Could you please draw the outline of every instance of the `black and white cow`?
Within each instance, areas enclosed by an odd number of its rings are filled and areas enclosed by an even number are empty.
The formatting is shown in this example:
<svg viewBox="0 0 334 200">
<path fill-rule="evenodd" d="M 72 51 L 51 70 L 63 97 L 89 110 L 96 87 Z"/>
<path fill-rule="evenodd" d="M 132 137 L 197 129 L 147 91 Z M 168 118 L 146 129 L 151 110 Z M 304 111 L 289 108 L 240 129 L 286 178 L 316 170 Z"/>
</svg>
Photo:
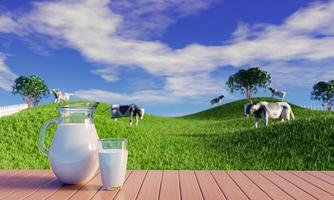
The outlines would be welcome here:
<svg viewBox="0 0 334 200">
<path fill-rule="evenodd" d="M 51 91 L 55 98 L 55 101 L 53 102 L 58 103 L 62 101 L 64 102 L 69 101 L 70 97 L 73 94 L 69 93 L 61 92 L 60 90 L 56 89 L 52 89 Z"/>
<path fill-rule="evenodd" d="M 118 118 L 125 117 L 129 117 L 129 121 L 131 126 L 133 122 L 133 117 L 135 117 L 136 121 L 136 125 L 138 125 L 139 117 L 142 119 L 143 119 L 145 112 L 144 108 L 141 108 L 135 104 L 125 105 L 119 105 L 113 104 L 110 106 L 111 112 L 111 118 L 115 120 L 115 122 Z"/>
<path fill-rule="evenodd" d="M 220 104 L 222 104 L 224 96 L 225 95 L 221 95 L 221 96 L 215 98 L 211 100 L 210 101 L 211 105 Z"/>
<path fill-rule="evenodd" d="M 254 119 L 254 125 L 256 129 L 258 126 L 258 120 L 261 119 L 266 127 L 268 124 L 269 118 L 273 119 L 280 120 L 283 122 L 286 120 L 289 121 L 291 116 L 292 119 L 296 118 L 295 117 L 291 107 L 288 103 L 284 102 L 268 102 L 262 101 L 264 102 L 252 103 L 248 103 L 244 105 L 244 115 L 247 117 L 252 114 L 254 114 L 255 118 Z"/>
<path fill-rule="evenodd" d="M 284 100 L 286 93 L 286 92 L 276 89 L 275 89 L 271 87 L 268 89 L 271 91 L 272 95 L 272 97 L 276 96 L 280 97 L 281 101 L 285 101 Z"/>
</svg>

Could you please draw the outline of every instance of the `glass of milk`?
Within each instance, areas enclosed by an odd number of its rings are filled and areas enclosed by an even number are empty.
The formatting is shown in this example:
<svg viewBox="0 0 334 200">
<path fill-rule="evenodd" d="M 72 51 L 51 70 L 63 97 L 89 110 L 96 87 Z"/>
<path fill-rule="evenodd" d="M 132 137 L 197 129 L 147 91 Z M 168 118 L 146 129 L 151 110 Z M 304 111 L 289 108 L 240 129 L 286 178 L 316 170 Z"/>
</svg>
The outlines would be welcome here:
<svg viewBox="0 0 334 200">
<path fill-rule="evenodd" d="M 112 190 L 121 188 L 123 184 L 125 177 L 127 165 L 128 152 L 127 145 L 128 147 L 128 142 L 126 138 L 112 138 L 108 139 L 104 139 L 98 140 L 99 145 L 99 164 L 101 175 L 104 190 Z"/>
</svg>

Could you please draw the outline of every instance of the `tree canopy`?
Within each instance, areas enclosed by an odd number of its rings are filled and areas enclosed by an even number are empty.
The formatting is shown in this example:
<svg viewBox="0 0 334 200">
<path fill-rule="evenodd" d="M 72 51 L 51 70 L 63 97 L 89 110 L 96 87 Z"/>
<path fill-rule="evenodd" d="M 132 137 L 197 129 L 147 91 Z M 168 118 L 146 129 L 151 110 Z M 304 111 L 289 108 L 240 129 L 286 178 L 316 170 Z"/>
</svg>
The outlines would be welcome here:
<svg viewBox="0 0 334 200">
<path fill-rule="evenodd" d="M 258 87 L 267 88 L 271 82 L 271 77 L 269 73 L 257 67 L 253 67 L 246 70 L 244 69 L 239 70 L 238 72 L 230 76 L 226 84 L 230 90 L 231 94 L 235 91 L 241 91 L 241 93 L 246 95 L 247 98 L 251 98 L 253 93 L 256 94 L 258 90 Z"/>
<path fill-rule="evenodd" d="M 43 97 L 49 95 L 49 90 L 43 79 L 35 75 L 30 75 L 32 76 L 21 76 L 16 79 L 14 84 L 12 93 L 21 95 L 26 102 L 30 109 L 33 105 L 37 105 Z"/>
<path fill-rule="evenodd" d="M 317 83 L 313 86 L 313 90 L 311 93 L 311 99 L 313 100 L 317 100 L 322 101 L 324 106 L 326 106 L 327 110 L 332 110 L 332 109 L 334 102 L 334 80 L 331 80 L 327 82 L 321 81 Z"/>
</svg>

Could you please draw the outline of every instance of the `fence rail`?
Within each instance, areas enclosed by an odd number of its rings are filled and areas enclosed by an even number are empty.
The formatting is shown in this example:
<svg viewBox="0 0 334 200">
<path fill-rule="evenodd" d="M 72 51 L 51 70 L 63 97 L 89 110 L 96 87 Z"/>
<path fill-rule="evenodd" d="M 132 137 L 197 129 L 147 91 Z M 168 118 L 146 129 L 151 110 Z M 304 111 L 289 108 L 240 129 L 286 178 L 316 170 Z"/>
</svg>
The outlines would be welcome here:
<svg viewBox="0 0 334 200">
<path fill-rule="evenodd" d="M 11 115 L 21 111 L 22 110 L 26 109 L 27 107 L 28 109 L 28 105 L 26 104 L 19 104 L 17 105 L 12 105 L 4 106 L 0 106 L 0 117 Z"/>
<path fill-rule="evenodd" d="M 326 107 L 322 106 L 311 106 L 303 105 L 300 107 L 307 109 L 313 110 L 324 111 L 328 111 Z"/>
</svg>

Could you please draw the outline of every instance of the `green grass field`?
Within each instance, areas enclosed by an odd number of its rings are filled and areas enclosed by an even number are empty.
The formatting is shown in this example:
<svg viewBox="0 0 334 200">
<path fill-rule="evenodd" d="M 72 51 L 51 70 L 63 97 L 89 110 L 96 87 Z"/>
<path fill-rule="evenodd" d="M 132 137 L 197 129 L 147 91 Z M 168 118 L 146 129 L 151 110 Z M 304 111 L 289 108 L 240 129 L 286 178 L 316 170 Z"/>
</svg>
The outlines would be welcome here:
<svg viewBox="0 0 334 200">
<path fill-rule="evenodd" d="M 312 111 L 293 106 L 293 110 L 297 119 L 290 123 L 270 122 L 269 128 L 261 125 L 259 129 L 253 129 L 252 118 L 243 118 L 243 105 L 246 100 L 241 100 L 192 115 L 178 118 L 164 118 L 151 115 L 145 115 L 145 119 L 139 122 L 139 126 L 129 127 L 127 118 L 122 119 L 115 122 L 110 119 L 110 113 L 101 111 L 109 105 L 100 104 L 95 114 L 95 122 L 100 138 L 113 137 L 125 137 L 129 139 L 129 157 L 128 168 L 134 169 L 259 169 L 330 170 L 334 170 L 334 112 Z M 43 122 L 56 115 L 56 104 L 37 106 L 32 109 L 23 111 L 11 116 L 0 118 L 0 169 L 49 168 L 48 158 L 43 156 L 36 150 L 36 140 L 39 129 Z M 53 126 L 47 138 L 49 145 L 51 142 L 52 134 L 57 127 Z M 256 101 L 263 100 L 273 100 L 271 99 L 255 99 Z"/>
</svg>

